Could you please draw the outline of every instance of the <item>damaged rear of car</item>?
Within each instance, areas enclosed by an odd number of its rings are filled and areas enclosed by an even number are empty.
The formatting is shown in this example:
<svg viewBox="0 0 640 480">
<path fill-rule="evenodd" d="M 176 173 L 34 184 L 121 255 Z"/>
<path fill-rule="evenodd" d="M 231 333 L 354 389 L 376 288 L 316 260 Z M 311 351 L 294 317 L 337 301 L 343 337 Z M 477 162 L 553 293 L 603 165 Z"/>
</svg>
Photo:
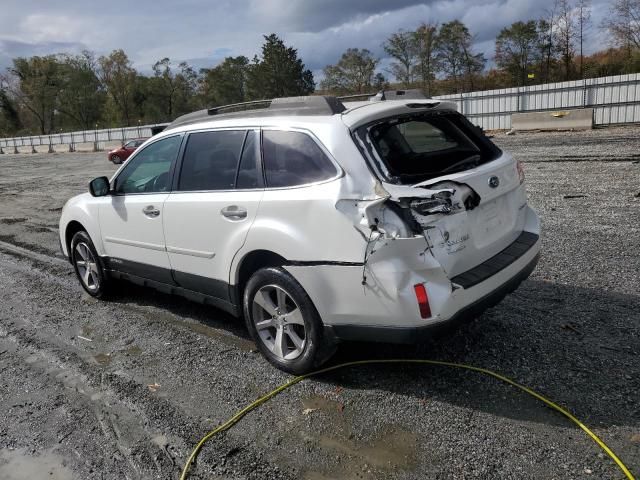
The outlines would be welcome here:
<svg viewBox="0 0 640 480">
<path fill-rule="evenodd" d="M 540 224 L 537 214 L 528 206 L 522 165 L 496 146 L 450 104 L 425 99 L 408 102 L 391 101 L 358 105 L 341 116 L 375 180 L 375 200 L 361 200 L 350 213 L 366 243 L 363 265 L 360 272 L 345 268 L 339 273 L 333 267 L 322 289 L 304 271 L 295 273 L 308 290 L 325 293 L 317 304 L 332 306 L 322 316 L 326 326 L 337 339 L 414 343 L 438 327 L 473 318 L 497 303 L 529 276 L 537 264 L 540 246 Z M 335 207 L 349 215 L 346 200 Z"/>
</svg>

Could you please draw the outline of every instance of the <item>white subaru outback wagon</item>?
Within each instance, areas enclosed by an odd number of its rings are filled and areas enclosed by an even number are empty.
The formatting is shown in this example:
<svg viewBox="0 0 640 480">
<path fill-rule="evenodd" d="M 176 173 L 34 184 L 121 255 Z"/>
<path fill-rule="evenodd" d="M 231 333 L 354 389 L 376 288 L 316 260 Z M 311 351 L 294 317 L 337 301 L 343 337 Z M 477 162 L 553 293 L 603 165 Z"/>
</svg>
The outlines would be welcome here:
<svg viewBox="0 0 640 480">
<path fill-rule="evenodd" d="M 514 290 L 535 268 L 540 250 L 540 218 L 527 204 L 522 165 L 499 149 L 448 102 L 427 99 L 416 91 L 387 91 L 362 102 L 319 96 L 285 98 L 210 109 L 179 117 L 161 133 L 146 141 L 110 179 L 99 177 L 90 182 L 89 192 L 68 200 L 59 219 L 62 253 L 69 258 L 83 288 L 95 298 L 107 294 L 114 281 L 122 279 L 209 304 L 243 318 L 261 353 L 277 367 L 294 374 L 309 371 L 328 359 L 340 340 L 417 342 L 436 327 L 475 317 Z"/>
</svg>

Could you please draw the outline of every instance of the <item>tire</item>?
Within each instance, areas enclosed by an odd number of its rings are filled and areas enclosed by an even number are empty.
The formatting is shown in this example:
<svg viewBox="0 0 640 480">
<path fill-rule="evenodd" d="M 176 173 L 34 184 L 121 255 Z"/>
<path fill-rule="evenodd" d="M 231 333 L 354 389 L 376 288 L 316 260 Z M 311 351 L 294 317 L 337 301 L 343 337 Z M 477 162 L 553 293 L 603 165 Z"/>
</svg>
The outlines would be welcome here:
<svg viewBox="0 0 640 480">
<path fill-rule="evenodd" d="M 120 164 L 122 163 L 122 159 L 116 154 L 112 154 L 114 155 L 111 155 L 110 160 L 115 164 Z"/>
<path fill-rule="evenodd" d="M 75 273 L 83 289 L 91 296 L 95 298 L 104 298 L 112 291 L 112 281 L 105 273 L 102 267 L 99 256 L 96 251 L 89 235 L 84 231 L 79 231 L 72 237 L 70 248 L 70 253 Z"/>
<path fill-rule="evenodd" d="M 246 286 L 243 297 L 244 315 L 248 330 L 260 351 L 274 366 L 286 372 L 299 375 L 310 372 L 326 361 L 334 352 L 336 347 L 325 338 L 323 325 L 320 317 L 310 298 L 299 283 L 284 269 L 271 267 L 259 270 L 250 278 Z"/>
</svg>

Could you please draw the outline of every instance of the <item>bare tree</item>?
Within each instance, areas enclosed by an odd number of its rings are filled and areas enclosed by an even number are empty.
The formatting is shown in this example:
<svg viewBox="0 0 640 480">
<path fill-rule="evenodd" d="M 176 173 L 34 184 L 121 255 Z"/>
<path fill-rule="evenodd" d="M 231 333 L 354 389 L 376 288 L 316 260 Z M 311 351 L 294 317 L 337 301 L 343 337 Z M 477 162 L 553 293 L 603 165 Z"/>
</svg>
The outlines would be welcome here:
<svg viewBox="0 0 640 480">
<path fill-rule="evenodd" d="M 603 27 L 608 30 L 612 37 L 616 46 L 622 47 L 627 50 L 628 59 L 631 59 L 633 48 L 640 49 L 640 0 L 614 0 L 612 3 L 609 18 L 603 22 Z"/>
<path fill-rule="evenodd" d="M 589 27 L 591 23 L 591 0 L 577 0 L 576 7 L 578 27 L 579 43 L 579 55 L 580 59 L 579 66 L 580 79 L 584 78 L 583 63 L 583 48 L 585 32 Z"/>
<path fill-rule="evenodd" d="M 575 55 L 575 42 L 577 30 L 576 23 L 575 12 L 569 0 L 556 0 L 554 9 L 557 13 L 555 24 L 556 32 L 559 42 L 560 51 L 564 68 L 564 80 L 570 80 L 572 75 L 572 62 Z"/>
<path fill-rule="evenodd" d="M 422 23 L 413 34 L 413 43 L 417 58 L 417 64 L 415 67 L 416 72 L 421 81 L 423 90 L 428 98 L 433 94 L 432 84 L 435 78 L 435 74 L 439 69 L 439 64 L 437 55 L 439 38 L 438 25 L 430 23 L 428 24 Z"/>
<path fill-rule="evenodd" d="M 453 82 L 456 93 L 464 91 L 467 87 L 473 91 L 474 85 L 474 76 L 481 72 L 484 68 L 486 61 L 483 53 L 474 54 L 472 50 L 473 37 L 464 23 L 458 20 L 456 20 L 443 24 L 440 29 L 438 47 L 438 58 L 442 66 L 442 70 L 448 78 Z"/>
</svg>

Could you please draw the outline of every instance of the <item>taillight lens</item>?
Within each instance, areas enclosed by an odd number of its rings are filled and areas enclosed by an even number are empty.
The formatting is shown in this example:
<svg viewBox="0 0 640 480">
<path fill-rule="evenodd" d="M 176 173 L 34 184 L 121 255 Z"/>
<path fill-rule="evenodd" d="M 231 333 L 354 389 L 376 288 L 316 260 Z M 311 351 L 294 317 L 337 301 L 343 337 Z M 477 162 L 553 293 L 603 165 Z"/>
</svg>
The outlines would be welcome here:
<svg viewBox="0 0 640 480">
<path fill-rule="evenodd" d="M 425 319 L 431 317 L 431 311 L 429 303 L 426 289 L 423 283 L 414 285 L 414 289 L 420 312 L 421 318 Z"/>
<path fill-rule="evenodd" d="M 517 160 L 516 167 L 517 165 L 517 170 L 519 177 L 519 181 L 521 185 L 525 180 L 525 176 L 524 167 L 521 161 L 519 160 Z"/>
</svg>

